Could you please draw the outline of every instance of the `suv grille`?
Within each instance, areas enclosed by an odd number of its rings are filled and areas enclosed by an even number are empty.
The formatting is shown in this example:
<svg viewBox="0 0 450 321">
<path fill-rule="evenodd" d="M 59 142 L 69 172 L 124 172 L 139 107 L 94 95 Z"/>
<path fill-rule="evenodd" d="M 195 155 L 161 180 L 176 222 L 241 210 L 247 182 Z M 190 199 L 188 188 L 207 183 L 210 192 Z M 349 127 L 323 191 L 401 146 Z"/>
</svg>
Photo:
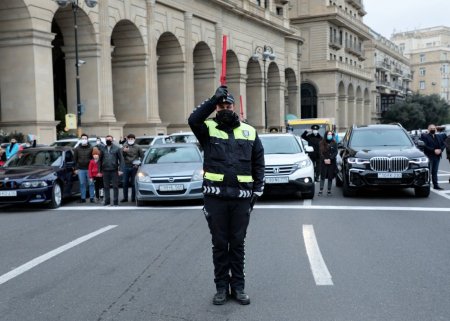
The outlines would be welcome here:
<svg viewBox="0 0 450 321">
<path fill-rule="evenodd" d="M 382 172 L 386 172 L 390 171 L 395 172 L 401 172 L 406 171 L 409 167 L 409 159 L 406 157 L 374 157 L 370 159 L 370 166 L 373 171 Z"/>
<path fill-rule="evenodd" d="M 280 165 L 278 166 L 266 166 L 265 169 L 265 174 L 266 176 L 281 175 L 290 175 L 293 171 L 294 165 Z"/>
</svg>

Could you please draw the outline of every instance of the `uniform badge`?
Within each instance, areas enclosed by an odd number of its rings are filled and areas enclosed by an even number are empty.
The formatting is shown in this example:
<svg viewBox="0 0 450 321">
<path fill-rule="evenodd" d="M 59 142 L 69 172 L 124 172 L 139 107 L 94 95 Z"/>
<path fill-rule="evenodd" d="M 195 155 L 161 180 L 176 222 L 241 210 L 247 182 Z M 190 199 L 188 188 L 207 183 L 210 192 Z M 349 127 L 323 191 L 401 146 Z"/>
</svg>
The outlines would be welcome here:
<svg viewBox="0 0 450 321">
<path fill-rule="evenodd" d="M 247 130 L 242 130 L 242 133 L 244 137 L 248 138 L 250 136 L 250 132 Z"/>
</svg>

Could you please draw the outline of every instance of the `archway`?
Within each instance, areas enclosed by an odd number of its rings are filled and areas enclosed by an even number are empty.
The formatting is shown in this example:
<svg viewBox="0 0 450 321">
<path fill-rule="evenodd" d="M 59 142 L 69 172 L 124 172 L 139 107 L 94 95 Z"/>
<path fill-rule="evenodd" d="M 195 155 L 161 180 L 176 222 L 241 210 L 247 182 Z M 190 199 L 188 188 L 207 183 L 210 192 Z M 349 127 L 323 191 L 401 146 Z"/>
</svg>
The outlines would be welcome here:
<svg viewBox="0 0 450 321">
<path fill-rule="evenodd" d="M 301 118 L 317 118 L 317 91 L 315 87 L 311 84 L 309 83 L 305 83 L 301 84 Z"/>
<path fill-rule="evenodd" d="M 336 120 L 336 125 L 339 130 L 346 129 L 347 125 L 347 96 L 345 90 L 345 86 L 342 80 L 339 84 L 338 89 L 338 108 Z"/>
<path fill-rule="evenodd" d="M 156 49 L 158 58 L 157 66 L 158 78 L 158 86 L 159 112 L 162 122 L 169 126 L 176 126 L 185 122 L 184 115 L 184 84 L 185 63 L 181 46 L 177 38 L 171 32 L 164 32 L 158 40 Z"/>
<path fill-rule="evenodd" d="M 112 52 L 111 56 L 112 72 L 113 96 L 114 113 L 117 120 L 126 122 L 125 127 L 133 127 L 138 124 L 142 123 L 147 119 L 146 100 L 146 57 L 144 43 L 141 35 L 137 27 L 131 22 L 127 20 L 122 20 L 117 23 L 112 32 L 111 37 L 111 44 Z"/>
<path fill-rule="evenodd" d="M 286 90 L 285 91 L 285 115 L 290 114 L 296 115 L 298 118 L 299 114 L 299 107 L 298 86 L 296 76 L 294 70 L 288 67 L 285 71 Z"/>
<path fill-rule="evenodd" d="M 355 93 L 354 88 L 352 84 L 349 84 L 348 91 L 348 122 L 347 122 L 349 126 L 351 126 L 356 123 L 356 108 Z"/>
<path fill-rule="evenodd" d="M 193 52 L 194 72 L 194 101 L 196 106 L 206 99 L 211 96 L 215 89 L 215 66 L 213 56 L 211 50 L 208 45 L 204 42 L 199 42 L 195 47 Z"/>
<path fill-rule="evenodd" d="M 260 62 L 249 58 L 247 65 L 247 72 L 246 93 L 247 99 L 245 104 L 244 109 L 245 116 L 249 124 L 260 130 L 264 128 L 264 90 L 263 77 Z"/>
</svg>

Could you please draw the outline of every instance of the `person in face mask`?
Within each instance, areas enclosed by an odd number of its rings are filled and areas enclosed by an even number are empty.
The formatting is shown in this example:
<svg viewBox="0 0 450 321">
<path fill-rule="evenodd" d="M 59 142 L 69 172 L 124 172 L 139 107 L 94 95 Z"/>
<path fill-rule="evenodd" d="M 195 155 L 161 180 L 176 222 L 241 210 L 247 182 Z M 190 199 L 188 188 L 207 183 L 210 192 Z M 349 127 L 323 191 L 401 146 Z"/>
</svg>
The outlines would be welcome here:
<svg viewBox="0 0 450 321">
<path fill-rule="evenodd" d="M 104 191 L 104 205 L 107 206 L 111 205 L 110 190 L 111 183 L 113 187 L 113 206 L 118 206 L 118 197 L 119 193 L 118 184 L 119 176 L 123 174 L 124 160 L 121 148 L 113 143 L 113 137 L 110 135 L 106 135 L 106 147 L 101 150 L 100 158 L 99 163 L 99 172 L 103 175 Z"/>
<path fill-rule="evenodd" d="M 135 177 L 140 163 L 143 159 L 144 153 L 140 146 L 135 144 L 135 135 L 130 133 L 127 137 L 127 140 L 122 149 L 124 161 L 123 176 L 123 198 L 120 202 L 128 202 L 128 190 L 130 186 L 132 190 L 131 195 L 131 201 L 135 203 Z"/>
<path fill-rule="evenodd" d="M 433 123 L 428 126 L 428 134 L 421 134 L 421 140 L 425 143 L 424 150 L 425 155 L 429 158 L 429 165 L 431 173 L 433 185 L 434 189 L 439 190 L 443 190 L 443 188 L 439 186 L 438 181 L 438 176 L 437 176 L 440 160 L 442 156 L 442 152 L 445 148 L 445 144 L 443 135 L 436 132 L 436 127 Z"/>
<path fill-rule="evenodd" d="M 300 137 L 307 141 L 309 146 L 313 147 L 314 151 L 310 153 L 308 153 L 311 160 L 313 162 L 314 168 L 315 177 L 314 178 L 317 183 L 319 181 L 320 173 L 320 167 L 321 163 L 320 162 L 319 147 L 321 140 L 322 142 L 322 137 L 319 132 L 319 128 L 321 128 L 317 125 L 313 125 L 311 126 L 311 130 L 309 133 L 306 129 Z"/>
<path fill-rule="evenodd" d="M 264 186 L 264 152 L 262 144 L 254 128 L 246 123 L 239 121 L 239 117 L 234 111 L 234 99 L 226 86 L 220 86 L 216 91 L 213 97 L 199 105 L 190 116 L 188 122 L 204 151 L 204 177 L 203 182 L 204 204 L 204 214 L 208 224 L 212 238 L 213 249 L 214 279 L 217 291 L 213 298 L 213 304 L 220 305 L 225 303 L 229 295 L 241 304 L 249 304 L 250 300 L 245 291 L 245 282 L 244 265 L 245 249 L 244 242 L 252 208 L 257 198 L 262 195 Z M 207 119 L 215 110 L 217 115 L 212 119 Z"/>
<path fill-rule="evenodd" d="M 321 171 L 320 180 L 320 187 L 318 195 L 320 197 L 323 193 L 324 184 L 326 179 L 328 180 L 327 189 L 327 195 L 330 196 L 331 192 L 332 182 L 335 176 L 336 170 L 336 159 L 338 152 L 337 144 L 334 138 L 334 132 L 328 131 L 325 136 L 320 143 L 319 147 L 320 157 L 320 167 Z"/>
<path fill-rule="evenodd" d="M 89 187 L 89 194 L 90 202 L 94 203 L 94 184 L 89 180 L 88 171 L 90 161 L 92 158 L 92 151 L 93 149 L 88 142 L 88 137 L 86 134 L 82 134 L 80 140 L 80 144 L 76 147 L 74 151 L 75 171 L 79 178 L 80 186 L 80 192 L 81 198 L 79 202 L 84 204 L 86 201 L 86 191 L 88 185 Z"/>
</svg>

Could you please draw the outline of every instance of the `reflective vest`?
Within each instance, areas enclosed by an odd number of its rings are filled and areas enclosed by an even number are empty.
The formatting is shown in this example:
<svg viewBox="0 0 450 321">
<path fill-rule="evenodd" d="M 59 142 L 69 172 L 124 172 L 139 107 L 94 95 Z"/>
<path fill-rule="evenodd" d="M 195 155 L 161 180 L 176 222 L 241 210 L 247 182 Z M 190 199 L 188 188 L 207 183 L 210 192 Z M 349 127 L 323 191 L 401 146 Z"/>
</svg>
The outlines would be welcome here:
<svg viewBox="0 0 450 321">
<path fill-rule="evenodd" d="M 214 195 L 226 198 L 247 198 L 251 197 L 253 189 L 252 164 L 252 155 L 253 145 L 256 138 L 256 130 L 248 124 L 240 123 L 240 126 L 229 132 L 224 131 L 217 128 L 217 123 L 211 119 L 205 121 L 209 134 L 209 142 L 204 148 L 204 169 L 203 192 L 206 195 Z"/>
</svg>

